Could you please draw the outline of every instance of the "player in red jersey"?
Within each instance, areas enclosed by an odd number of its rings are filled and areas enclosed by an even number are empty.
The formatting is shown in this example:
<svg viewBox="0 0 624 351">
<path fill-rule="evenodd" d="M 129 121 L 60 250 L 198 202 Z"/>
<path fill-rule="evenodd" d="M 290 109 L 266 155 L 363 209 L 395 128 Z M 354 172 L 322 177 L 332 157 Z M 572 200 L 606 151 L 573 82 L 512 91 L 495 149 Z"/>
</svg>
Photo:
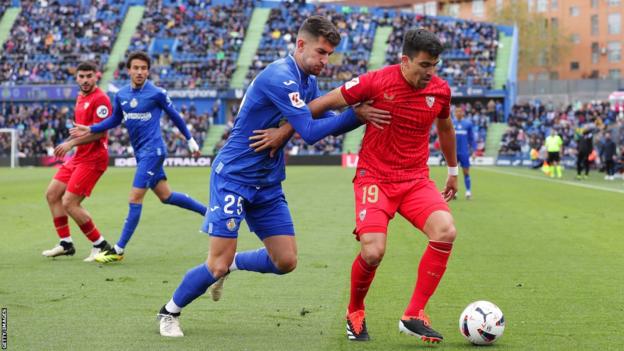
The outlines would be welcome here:
<svg viewBox="0 0 624 351">
<path fill-rule="evenodd" d="M 56 157 L 63 158 L 72 148 L 77 147 L 74 156 L 63 164 L 50 183 L 46 192 L 46 197 L 60 241 L 59 245 L 42 252 L 43 256 L 52 257 L 64 255 L 73 255 L 75 251 L 70 234 L 68 222 L 68 214 L 77 223 L 81 230 L 93 244 L 93 248 L 90 254 L 84 261 L 89 262 L 94 261 L 95 256 L 100 252 L 111 248 L 101 235 L 93 223 L 90 215 L 81 205 L 82 201 L 90 195 L 95 185 L 108 166 L 107 133 L 105 132 L 77 138 L 71 138 L 56 147 L 54 151 Z M 112 111 L 110 100 L 106 94 L 96 86 L 98 72 L 95 64 L 88 62 L 78 64 L 76 77 L 80 90 L 75 107 L 75 122 L 84 125 L 92 125 L 110 116 Z"/>
<path fill-rule="evenodd" d="M 398 212 L 428 237 L 429 243 L 420 261 L 416 286 L 408 306 L 399 322 L 399 330 L 428 342 L 441 342 L 443 336 L 431 328 L 429 319 L 423 310 L 444 273 L 456 234 L 452 216 L 447 205 L 457 191 L 457 163 L 455 133 L 449 114 L 451 94 L 448 84 L 434 74 L 443 46 L 434 34 L 423 29 L 415 29 L 407 32 L 404 41 L 401 63 L 365 74 L 348 82 L 342 87 L 311 102 L 308 106 L 315 117 L 328 110 L 371 101 L 375 112 L 381 118 L 378 123 L 368 122 L 378 128 L 367 128 L 359 155 L 359 161 L 354 182 L 356 210 L 356 228 L 354 233 L 361 244 L 361 250 L 352 265 L 350 302 L 347 313 L 347 335 L 350 340 L 369 340 L 365 321 L 364 300 L 379 264 L 385 254 L 388 222 Z M 429 155 L 429 134 L 434 120 L 437 126 L 442 151 L 449 166 L 447 182 L 441 196 L 430 177 L 427 162 Z M 278 130 L 260 130 L 253 139 L 260 141 L 251 145 L 257 151 L 281 145 L 291 133 L 290 127 L 284 125 Z M 382 118 L 385 111 L 390 111 L 391 123 Z"/>
</svg>

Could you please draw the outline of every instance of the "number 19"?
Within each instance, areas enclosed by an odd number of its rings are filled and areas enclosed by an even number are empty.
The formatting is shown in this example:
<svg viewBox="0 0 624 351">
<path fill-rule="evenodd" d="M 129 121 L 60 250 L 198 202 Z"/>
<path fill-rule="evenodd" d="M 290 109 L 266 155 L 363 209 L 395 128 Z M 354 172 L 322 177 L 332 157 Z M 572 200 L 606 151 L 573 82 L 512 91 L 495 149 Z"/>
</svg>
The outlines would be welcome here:
<svg viewBox="0 0 624 351">
<path fill-rule="evenodd" d="M 379 190 L 377 185 L 374 184 L 369 186 L 364 186 L 363 189 L 362 204 L 366 204 L 367 202 L 372 204 L 377 202 L 379 198 Z"/>
</svg>

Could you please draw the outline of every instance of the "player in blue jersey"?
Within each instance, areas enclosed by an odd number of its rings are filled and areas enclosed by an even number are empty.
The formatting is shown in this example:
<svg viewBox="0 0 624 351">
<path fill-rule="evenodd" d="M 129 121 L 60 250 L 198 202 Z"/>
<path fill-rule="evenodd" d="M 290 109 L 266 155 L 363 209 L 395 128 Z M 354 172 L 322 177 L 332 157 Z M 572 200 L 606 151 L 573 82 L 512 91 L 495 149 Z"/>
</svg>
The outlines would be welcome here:
<svg viewBox="0 0 624 351">
<path fill-rule="evenodd" d="M 464 119 L 465 113 L 461 107 L 455 107 L 454 112 L 454 118 L 453 122 L 457 141 L 457 155 L 458 161 L 462 169 L 464 177 L 464 182 L 466 189 L 466 194 L 465 192 L 466 199 L 471 199 L 472 196 L 471 191 L 470 165 L 470 158 L 476 147 L 476 140 L 472 122 L 468 119 Z"/>
<path fill-rule="evenodd" d="M 186 194 L 174 192 L 169 187 L 163 165 L 167 152 L 160 128 L 160 119 L 163 111 L 167 114 L 187 140 L 190 152 L 196 156 L 199 154 L 199 147 L 197 143 L 192 137 L 184 121 L 173 105 L 165 90 L 157 87 L 147 79 L 151 63 L 149 56 L 142 52 L 130 53 L 126 64 L 132 83 L 120 89 L 115 96 L 113 103 L 113 115 L 102 122 L 91 126 L 76 125 L 71 131 L 73 136 L 82 135 L 89 133 L 99 133 L 118 126 L 123 120 L 128 131 L 137 162 L 137 167 L 129 199 L 129 211 L 120 238 L 114 248 L 103 252 L 96 256 L 95 261 L 103 263 L 123 260 L 124 249 L 132 236 L 138 224 L 142 209 L 142 203 L 148 189 L 152 190 L 163 203 L 177 206 L 197 213 L 204 216 L 207 210 L 205 206 Z"/>
<path fill-rule="evenodd" d="M 296 48 L 293 55 L 273 62 L 257 76 L 248 89 L 242 101 L 231 135 L 213 162 L 210 183 L 210 205 L 202 230 L 210 235 L 210 248 L 206 262 L 189 270 L 167 304 L 162 307 L 158 315 L 161 335 L 171 337 L 183 337 L 178 318 L 182 309 L 194 300 L 205 293 L 211 285 L 217 286 L 230 271 L 243 270 L 262 273 L 285 274 L 295 269 L 297 262 L 297 252 L 293 222 L 281 185 L 285 177 L 284 155 L 281 148 L 271 158 L 271 150 L 256 152 L 249 144 L 257 131 L 278 127 L 283 119 L 287 120 L 306 142 L 312 144 L 330 134 L 340 134 L 358 127 L 362 123 L 351 108 L 339 116 L 329 113 L 314 120 L 306 104 L 320 95 L 315 76 L 321 72 L 340 40 L 340 34 L 330 21 L 320 16 L 312 16 L 303 23 L 297 35 Z M 236 253 L 238 231 L 243 218 L 265 246 L 260 249 Z"/>
</svg>

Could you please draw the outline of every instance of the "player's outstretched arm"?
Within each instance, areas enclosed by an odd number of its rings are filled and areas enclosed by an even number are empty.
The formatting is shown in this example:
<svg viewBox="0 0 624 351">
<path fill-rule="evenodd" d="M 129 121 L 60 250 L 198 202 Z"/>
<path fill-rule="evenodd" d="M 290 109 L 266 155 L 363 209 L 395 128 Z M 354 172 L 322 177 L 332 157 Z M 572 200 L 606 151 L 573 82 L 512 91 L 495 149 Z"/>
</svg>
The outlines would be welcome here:
<svg viewBox="0 0 624 351">
<path fill-rule="evenodd" d="M 440 142 L 441 150 L 449 168 L 449 174 L 447 178 L 446 184 L 442 194 L 444 198 L 447 202 L 453 199 L 454 196 L 458 189 L 457 182 L 458 169 L 457 165 L 456 144 L 456 140 L 455 133 L 452 121 L 450 118 L 438 118 L 436 121 L 436 125 Z"/>
<path fill-rule="evenodd" d="M 164 90 L 159 96 L 159 102 L 161 106 L 166 113 L 176 126 L 180 132 L 184 135 L 187 140 L 189 150 L 194 157 L 200 156 L 200 152 L 199 145 L 192 136 L 186 125 L 183 118 L 175 108 L 171 100 L 168 96 Z"/>
</svg>

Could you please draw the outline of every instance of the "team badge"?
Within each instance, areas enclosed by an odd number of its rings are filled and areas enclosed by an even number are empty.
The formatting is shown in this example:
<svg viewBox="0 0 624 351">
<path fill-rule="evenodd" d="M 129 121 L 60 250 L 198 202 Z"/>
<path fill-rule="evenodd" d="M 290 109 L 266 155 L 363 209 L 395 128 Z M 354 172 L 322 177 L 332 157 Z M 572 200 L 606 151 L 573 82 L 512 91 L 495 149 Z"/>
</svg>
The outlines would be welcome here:
<svg viewBox="0 0 624 351">
<path fill-rule="evenodd" d="M 226 222 L 226 226 L 229 231 L 235 231 L 237 227 L 236 221 L 233 217 Z"/>
<path fill-rule="evenodd" d="M 430 108 L 433 107 L 433 106 L 435 102 L 435 97 L 433 96 L 426 96 L 426 102 L 427 104 Z"/>
<path fill-rule="evenodd" d="M 133 98 L 130 102 L 130 106 L 133 108 L 134 108 L 138 106 L 138 101 L 135 99 L 137 98 Z"/>
<path fill-rule="evenodd" d="M 84 107 L 85 111 L 88 107 L 90 103 L 89 102 L 85 102 L 84 105 L 83 109 Z"/>
<path fill-rule="evenodd" d="M 359 77 L 356 77 L 349 81 L 345 84 L 345 89 L 348 90 L 353 87 L 359 84 L 360 82 Z"/>
<path fill-rule="evenodd" d="M 365 210 L 367 209 L 363 209 L 359 214 L 359 218 L 361 222 L 362 221 L 365 219 L 367 211 Z"/>
<path fill-rule="evenodd" d="M 300 108 L 304 106 L 305 106 L 305 102 L 300 98 L 300 96 L 299 92 L 293 92 L 288 94 L 290 101 L 293 107 Z"/>
<path fill-rule="evenodd" d="M 96 110 L 96 115 L 101 118 L 105 118 L 109 115 L 109 111 L 107 106 L 103 105 L 100 105 Z"/>
</svg>

